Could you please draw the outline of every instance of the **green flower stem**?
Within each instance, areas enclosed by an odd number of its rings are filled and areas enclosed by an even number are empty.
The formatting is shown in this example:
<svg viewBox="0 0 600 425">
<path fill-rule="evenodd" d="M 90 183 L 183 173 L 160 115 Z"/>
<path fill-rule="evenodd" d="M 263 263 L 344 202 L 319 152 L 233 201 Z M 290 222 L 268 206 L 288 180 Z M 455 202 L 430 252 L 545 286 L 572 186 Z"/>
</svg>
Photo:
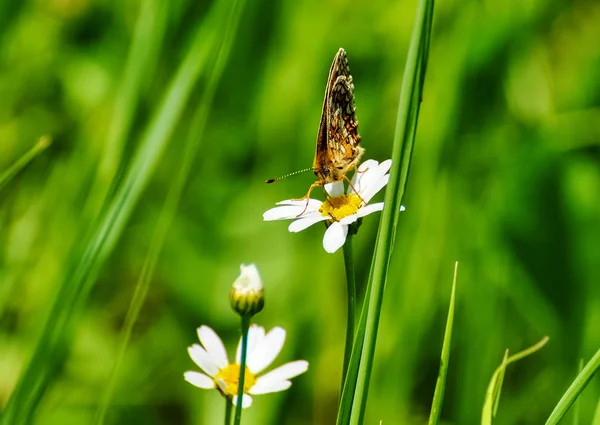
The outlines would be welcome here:
<svg viewBox="0 0 600 425">
<path fill-rule="evenodd" d="M 342 388 L 345 381 L 354 341 L 356 308 L 356 292 L 355 273 L 353 259 L 352 240 L 353 235 L 348 234 L 343 249 L 344 261 L 346 274 L 347 292 L 347 315 L 346 336 L 342 377 Z"/>
<path fill-rule="evenodd" d="M 241 422 L 242 405 L 244 390 L 245 373 L 246 365 L 247 350 L 248 340 L 248 331 L 250 322 L 250 318 L 246 316 L 242 316 L 241 324 L 242 332 L 241 351 L 240 368 L 240 372 L 238 384 L 237 405 L 236 404 L 235 414 L 234 425 L 239 425 Z"/>
<path fill-rule="evenodd" d="M 225 416 L 224 425 L 230 425 L 231 421 L 232 405 L 232 398 L 230 397 L 225 397 Z"/>
</svg>

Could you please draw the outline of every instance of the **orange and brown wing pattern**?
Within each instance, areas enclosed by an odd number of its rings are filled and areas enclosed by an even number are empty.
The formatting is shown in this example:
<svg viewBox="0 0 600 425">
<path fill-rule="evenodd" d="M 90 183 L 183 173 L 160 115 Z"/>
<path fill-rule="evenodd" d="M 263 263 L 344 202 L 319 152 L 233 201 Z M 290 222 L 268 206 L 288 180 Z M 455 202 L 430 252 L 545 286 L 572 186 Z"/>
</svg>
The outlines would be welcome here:
<svg viewBox="0 0 600 425">
<path fill-rule="evenodd" d="M 340 48 L 333 61 L 328 78 L 319 132 L 317 138 L 317 143 L 313 169 L 321 184 L 329 183 L 341 180 L 350 169 L 356 166 L 364 150 L 359 144 L 358 123 L 354 101 L 354 86 L 349 70 L 347 56 L 345 50 Z"/>
</svg>

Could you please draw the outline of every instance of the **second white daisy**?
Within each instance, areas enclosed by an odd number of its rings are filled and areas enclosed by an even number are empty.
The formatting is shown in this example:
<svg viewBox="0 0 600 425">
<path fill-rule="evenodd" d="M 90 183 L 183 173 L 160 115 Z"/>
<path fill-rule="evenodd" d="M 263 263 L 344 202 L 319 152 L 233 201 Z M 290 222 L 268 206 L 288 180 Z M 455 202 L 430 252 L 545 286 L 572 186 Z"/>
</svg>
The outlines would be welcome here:
<svg viewBox="0 0 600 425">
<path fill-rule="evenodd" d="M 281 366 L 263 375 L 257 375 L 272 363 L 284 345 L 286 333 L 284 329 L 276 327 L 266 333 L 264 327 L 251 325 L 248 333 L 247 366 L 246 366 L 242 404 L 243 408 L 249 407 L 253 401 L 251 395 L 265 394 L 287 390 L 291 385 L 290 379 L 303 373 L 308 369 L 308 362 L 301 360 L 291 362 Z M 192 359 L 204 373 L 195 371 L 188 371 L 184 373 L 185 380 L 197 387 L 204 389 L 216 389 L 223 395 L 232 399 L 236 405 L 240 372 L 241 340 L 236 353 L 236 361 L 230 364 L 223 343 L 216 333 L 208 326 L 201 326 L 197 331 L 201 345 L 195 344 L 188 348 L 189 355 Z"/>
</svg>

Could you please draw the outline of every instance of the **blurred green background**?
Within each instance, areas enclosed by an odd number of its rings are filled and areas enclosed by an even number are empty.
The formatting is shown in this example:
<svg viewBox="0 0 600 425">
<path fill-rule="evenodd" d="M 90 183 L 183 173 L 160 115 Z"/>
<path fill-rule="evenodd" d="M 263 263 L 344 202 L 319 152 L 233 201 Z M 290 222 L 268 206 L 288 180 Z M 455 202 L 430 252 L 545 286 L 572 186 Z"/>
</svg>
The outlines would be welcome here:
<svg viewBox="0 0 600 425">
<path fill-rule="evenodd" d="M 434 388 L 455 260 L 460 260 L 457 312 L 443 420 L 453 424 L 478 423 L 487 383 L 507 347 L 514 353 L 549 335 L 551 341 L 542 351 L 508 368 L 496 424 L 542 424 L 576 374 L 580 359 L 588 360 L 600 345 L 600 3 L 596 1 L 437 1 L 431 51 L 415 151 L 387 287 L 365 424 L 426 424 Z M 365 155 L 380 161 L 390 157 L 399 93 L 416 2 L 355 1 L 247 2 L 187 181 L 150 283 L 149 290 L 122 363 L 105 422 L 112 424 L 222 424 L 223 402 L 218 392 L 200 390 L 183 381 L 183 371 L 196 369 L 185 348 L 198 340 L 194 329 L 205 323 L 222 335 L 232 354 L 239 335 L 238 320 L 230 309 L 227 294 L 241 263 L 257 263 L 266 288 L 266 308 L 254 320 L 268 329 L 278 325 L 288 330 L 288 342 L 274 365 L 301 358 L 310 361 L 310 368 L 287 392 L 257 397 L 243 418 L 246 424 L 333 424 L 335 419 L 345 330 L 345 287 L 342 251 L 330 256 L 322 248 L 323 227 L 315 226 L 298 234 L 287 233 L 287 222 L 262 222 L 261 214 L 278 201 L 303 195 L 314 178 L 309 172 L 268 186 L 263 181 L 311 165 L 325 84 L 331 60 L 340 46 L 348 52 Z M 211 3 L 187 1 L 19 0 L 0 2 L 0 173 L 10 167 L 45 133 L 54 143 L 0 190 L 0 404 L 5 406 L 35 347 L 69 265 L 82 254 L 80 243 L 96 224 L 105 198 L 123 177 L 180 63 L 195 45 L 191 38 L 199 25 L 210 35 L 198 55 L 222 38 L 222 19 L 206 19 Z M 57 369 L 35 415 L 35 424 L 92 424 L 115 364 L 120 333 L 161 212 L 185 155 L 184 143 L 197 119 L 194 115 L 209 83 L 206 71 L 198 78 L 149 183 L 84 305 L 75 315 L 69 356 L 63 368 Z M 368 275 L 378 216 L 368 216 L 355 240 L 358 281 L 363 285 Z M 600 381 L 595 378 L 580 398 L 580 423 L 591 423 L 600 395 Z M 142 34 L 140 56 L 131 52 L 136 31 Z M 128 84 L 130 64 L 139 68 L 136 84 Z"/>
</svg>

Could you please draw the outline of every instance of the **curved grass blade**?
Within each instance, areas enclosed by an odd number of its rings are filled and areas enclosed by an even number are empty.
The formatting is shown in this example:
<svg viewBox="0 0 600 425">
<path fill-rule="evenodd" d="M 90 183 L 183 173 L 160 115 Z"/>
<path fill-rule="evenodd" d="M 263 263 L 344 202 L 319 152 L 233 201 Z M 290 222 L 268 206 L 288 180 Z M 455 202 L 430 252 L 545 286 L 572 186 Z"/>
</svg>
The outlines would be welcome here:
<svg viewBox="0 0 600 425">
<path fill-rule="evenodd" d="M 175 215 L 186 182 L 189 176 L 193 162 L 203 136 L 214 95 L 230 53 L 233 40 L 238 28 L 244 1 L 237 1 L 232 10 L 217 57 L 217 61 L 210 74 L 208 85 L 200 101 L 199 106 L 193 120 L 193 126 L 186 140 L 180 170 L 176 178 L 173 182 L 157 223 L 148 252 L 145 259 L 125 321 L 124 327 L 121 334 L 118 353 L 108 385 L 97 413 L 95 423 L 99 425 L 103 424 L 113 394 L 115 389 L 120 367 L 136 321 L 146 297 L 151 279 L 154 273 L 155 267 L 169 229 Z M 231 406 L 230 401 L 226 405 Z"/>
<path fill-rule="evenodd" d="M 39 154 L 51 145 L 51 138 L 46 135 L 39 138 L 33 147 L 32 147 L 4 172 L 0 173 L 0 190 L 28 164 Z"/>
<path fill-rule="evenodd" d="M 536 344 L 512 356 L 508 357 L 508 349 L 505 353 L 503 361 L 493 374 L 487 389 L 484 404 L 482 411 L 482 425 L 491 425 L 496 414 L 502 387 L 504 374 L 507 366 L 512 363 L 517 361 L 534 353 L 543 347 L 550 339 L 546 336 Z"/>
<path fill-rule="evenodd" d="M 441 413 L 445 390 L 445 386 L 449 362 L 451 341 L 454 315 L 456 286 L 458 266 L 458 262 L 455 262 L 454 275 L 449 308 L 443 343 L 441 357 L 440 366 L 432 403 L 431 411 L 429 419 L 429 425 L 438 425 Z"/>
<path fill-rule="evenodd" d="M 495 417 L 499 403 L 502 386 L 507 364 L 509 350 L 507 349 L 505 352 L 502 363 L 492 376 L 490 382 L 486 391 L 486 395 L 482 412 L 482 425 L 491 425 L 493 420 Z"/>
<path fill-rule="evenodd" d="M 600 350 L 598 350 L 592 358 L 578 375 L 562 397 L 546 422 L 546 425 L 554 425 L 559 422 L 589 382 L 600 367 Z"/>
<path fill-rule="evenodd" d="M 103 150 L 96 172 L 96 176 L 84 209 L 84 216 L 97 217 L 98 202 L 103 200 L 106 206 L 117 188 L 120 181 L 119 177 L 115 177 L 120 169 L 119 176 L 121 176 L 127 165 L 126 157 L 122 155 L 127 142 L 127 138 L 131 131 L 136 110 L 144 90 L 144 84 L 149 78 L 149 70 L 155 69 L 159 59 L 159 54 L 165 33 L 167 21 L 169 14 L 167 3 L 155 0 L 151 0 L 140 3 L 140 11 L 125 64 L 122 80 L 118 88 Z"/>
<path fill-rule="evenodd" d="M 75 317 L 82 308 L 101 268 L 114 248 L 128 220 L 168 142 L 190 96 L 195 83 L 203 70 L 214 44 L 221 36 L 219 23 L 225 22 L 229 1 L 221 0 L 214 5 L 205 21 L 199 25 L 189 49 L 171 82 L 156 113 L 142 139 L 140 146 L 124 176 L 123 180 L 91 235 L 75 254 L 73 262 L 68 265 L 68 273 L 62 283 L 30 361 L 11 396 L 0 420 L 2 425 L 31 423 L 33 415 L 45 391 L 52 379 L 60 370 L 66 358 Z"/>
<path fill-rule="evenodd" d="M 579 425 L 580 423 L 580 404 L 579 399 L 575 401 L 573 409 L 574 409 L 573 416 L 573 425 Z M 584 365 L 584 361 L 582 357 L 579 362 L 578 369 L 578 374 L 582 372 Z"/>
</svg>

